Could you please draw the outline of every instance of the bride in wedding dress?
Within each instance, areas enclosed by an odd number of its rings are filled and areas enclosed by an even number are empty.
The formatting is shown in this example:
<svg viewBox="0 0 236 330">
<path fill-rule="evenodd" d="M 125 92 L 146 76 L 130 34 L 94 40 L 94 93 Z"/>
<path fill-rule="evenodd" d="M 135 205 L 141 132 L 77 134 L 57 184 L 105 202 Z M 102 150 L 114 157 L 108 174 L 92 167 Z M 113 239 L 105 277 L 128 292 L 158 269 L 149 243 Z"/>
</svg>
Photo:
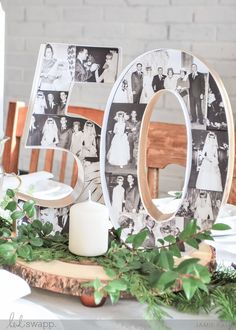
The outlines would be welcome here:
<svg viewBox="0 0 236 330">
<path fill-rule="evenodd" d="M 202 161 L 196 183 L 196 188 L 198 189 L 216 191 L 221 191 L 223 190 L 222 186 L 221 175 L 219 167 L 218 152 L 218 146 L 217 137 L 214 132 L 208 132 L 203 149 L 201 155 L 203 160 Z"/>
<path fill-rule="evenodd" d="M 113 131 L 114 135 L 111 144 L 110 148 L 107 155 L 108 162 L 112 165 L 120 166 L 121 168 L 125 165 L 127 165 L 130 159 L 130 148 L 127 135 L 125 132 L 126 128 L 126 115 L 124 111 L 119 111 L 115 114 L 117 115 L 113 118 L 116 120 Z"/>
</svg>

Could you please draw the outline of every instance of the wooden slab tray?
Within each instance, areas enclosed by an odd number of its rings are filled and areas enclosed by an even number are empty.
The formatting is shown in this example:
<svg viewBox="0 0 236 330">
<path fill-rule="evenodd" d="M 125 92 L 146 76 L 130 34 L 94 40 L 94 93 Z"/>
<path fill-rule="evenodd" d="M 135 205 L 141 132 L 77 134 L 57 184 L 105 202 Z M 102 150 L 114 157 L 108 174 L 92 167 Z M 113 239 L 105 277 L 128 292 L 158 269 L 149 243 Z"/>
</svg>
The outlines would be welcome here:
<svg viewBox="0 0 236 330">
<path fill-rule="evenodd" d="M 85 289 L 80 287 L 82 283 L 91 281 L 97 278 L 106 283 L 110 279 L 106 274 L 101 266 L 94 264 L 83 264 L 66 262 L 57 260 L 48 262 L 38 261 L 28 263 L 18 258 L 16 265 L 7 268 L 12 272 L 18 275 L 27 281 L 30 286 L 44 289 L 55 292 L 76 296 L 80 296 Z M 190 258 L 199 258 L 202 265 L 207 266 L 211 270 L 215 268 L 215 251 L 211 246 L 201 243 L 198 250 L 195 250 L 187 255 L 179 259 L 176 259 L 176 263 L 179 263 L 185 259 Z"/>
</svg>

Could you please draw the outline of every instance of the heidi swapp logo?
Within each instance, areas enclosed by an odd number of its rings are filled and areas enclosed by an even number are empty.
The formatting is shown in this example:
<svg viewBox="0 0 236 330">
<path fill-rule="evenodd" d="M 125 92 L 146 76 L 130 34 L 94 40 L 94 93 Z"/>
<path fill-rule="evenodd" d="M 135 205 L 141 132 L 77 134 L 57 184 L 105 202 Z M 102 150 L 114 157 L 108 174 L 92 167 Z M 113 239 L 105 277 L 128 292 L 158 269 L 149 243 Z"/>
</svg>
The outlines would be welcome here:
<svg viewBox="0 0 236 330">
<path fill-rule="evenodd" d="M 8 324 L 6 327 L 6 329 L 18 328 L 24 329 L 22 328 L 35 329 L 49 329 L 49 330 L 57 327 L 53 321 L 39 320 L 25 320 L 23 319 L 23 315 L 20 315 L 19 318 L 15 317 L 15 313 L 13 311 L 10 315 L 9 319 Z"/>
</svg>

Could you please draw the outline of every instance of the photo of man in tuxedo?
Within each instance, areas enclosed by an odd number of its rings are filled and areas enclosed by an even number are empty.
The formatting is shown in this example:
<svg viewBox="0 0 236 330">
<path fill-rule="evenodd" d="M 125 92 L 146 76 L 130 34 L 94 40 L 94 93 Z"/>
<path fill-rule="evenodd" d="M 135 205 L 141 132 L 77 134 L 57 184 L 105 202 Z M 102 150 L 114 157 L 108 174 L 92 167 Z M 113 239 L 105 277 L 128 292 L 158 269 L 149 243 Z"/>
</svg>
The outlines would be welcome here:
<svg viewBox="0 0 236 330">
<path fill-rule="evenodd" d="M 188 77 L 189 79 L 190 86 L 189 91 L 190 105 L 190 109 L 192 118 L 191 123 L 196 123 L 198 118 L 199 125 L 203 125 L 204 124 L 203 120 L 202 105 L 202 101 L 204 97 L 205 91 L 205 85 L 204 74 L 197 71 L 197 66 L 194 62 L 191 67 L 191 72 Z"/>
<path fill-rule="evenodd" d="M 126 122 L 126 131 L 128 135 L 128 139 L 130 152 L 130 158 L 129 162 L 133 164 L 135 160 L 135 166 L 137 163 L 137 158 L 138 146 L 138 142 L 140 130 L 141 123 L 138 119 L 137 121 L 137 114 L 136 110 L 132 110 L 131 114 L 131 118 Z"/>
<path fill-rule="evenodd" d="M 143 78 L 142 65 L 141 63 L 137 63 L 136 67 L 136 71 L 132 73 L 131 78 L 131 83 L 133 98 L 133 103 L 138 104 L 140 103 L 140 98 L 142 93 L 143 87 Z"/>
<path fill-rule="evenodd" d="M 50 92 L 47 96 L 46 105 L 47 103 L 47 108 L 45 110 L 45 114 L 48 114 L 53 115 L 57 113 L 57 108 L 58 106 L 56 102 L 55 101 L 54 95 L 51 93 Z"/>
<path fill-rule="evenodd" d="M 61 93 L 60 91 L 60 98 L 57 110 L 57 114 L 60 115 L 65 115 L 66 108 L 67 98 L 68 94 L 66 92 L 62 91 Z"/>
<path fill-rule="evenodd" d="M 164 81 L 166 77 L 166 75 L 163 75 L 163 69 L 162 67 L 158 67 L 158 74 L 153 77 L 152 86 L 154 92 L 156 92 L 162 89 L 164 89 Z"/>
<path fill-rule="evenodd" d="M 85 65 L 86 60 L 87 60 L 89 55 L 88 53 L 88 49 L 86 48 L 79 48 L 78 51 L 75 67 L 75 81 L 80 82 L 85 82 L 89 80 L 93 75 L 93 72 L 98 69 L 98 65 L 95 63 L 94 63 L 89 67 Z"/>
<path fill-rule="evenodd" d="M 128 185 L 125 191 L 125 210 L 128 212 L 136 213 L 137 212 L 140 199 L 138 188 L 137 184 L 135 183 L 135 179 L 133 175 L 132 174 L 128 174 L 127 177 L 127 181 Z"/>
<path fill-rule="evenodd" d="M 58 130 L 59 136 L 59 143 L 56 145 L 59 147 L 69 150 L 71 145 L 72 133 L 72 129 L 67 127 L 67 121 L 66 117 L 61 117 L 60 122 L 61 125 L 59 131 Z"/>
</svg>

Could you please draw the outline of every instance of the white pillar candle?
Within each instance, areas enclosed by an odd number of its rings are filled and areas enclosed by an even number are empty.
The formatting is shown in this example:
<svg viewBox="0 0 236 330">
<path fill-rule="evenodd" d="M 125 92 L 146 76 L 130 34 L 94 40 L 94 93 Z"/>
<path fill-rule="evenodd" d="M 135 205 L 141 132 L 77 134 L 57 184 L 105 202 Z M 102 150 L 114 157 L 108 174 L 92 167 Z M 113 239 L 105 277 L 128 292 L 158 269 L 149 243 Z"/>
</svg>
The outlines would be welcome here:
<svg viewBox="0 0 236 330">
<path fill-rule="evenodd" d="M 105 205 L 104 205 L 88 200 L 88 201 L 76 204 L 73 205 L 70 210 L 69 235 L 69 250 L 73 253 L 77 255 L 90 257 L 105 254 L 108 248 L 108 235 L 109 219 L 108 210 Z"/>
<path fill-rule="evenodd" d="M 0 4 L 0 140 L 3 139 L 4 135 L 5 135 L 4 132 L 3 126 L 4 122 L 3 117 L 3 110 L 4 108 L 3 103 L 4 83 L 4 54 L 5 34 L 5 12 L 3 11 L 1 3 Z"/>
</svg>

